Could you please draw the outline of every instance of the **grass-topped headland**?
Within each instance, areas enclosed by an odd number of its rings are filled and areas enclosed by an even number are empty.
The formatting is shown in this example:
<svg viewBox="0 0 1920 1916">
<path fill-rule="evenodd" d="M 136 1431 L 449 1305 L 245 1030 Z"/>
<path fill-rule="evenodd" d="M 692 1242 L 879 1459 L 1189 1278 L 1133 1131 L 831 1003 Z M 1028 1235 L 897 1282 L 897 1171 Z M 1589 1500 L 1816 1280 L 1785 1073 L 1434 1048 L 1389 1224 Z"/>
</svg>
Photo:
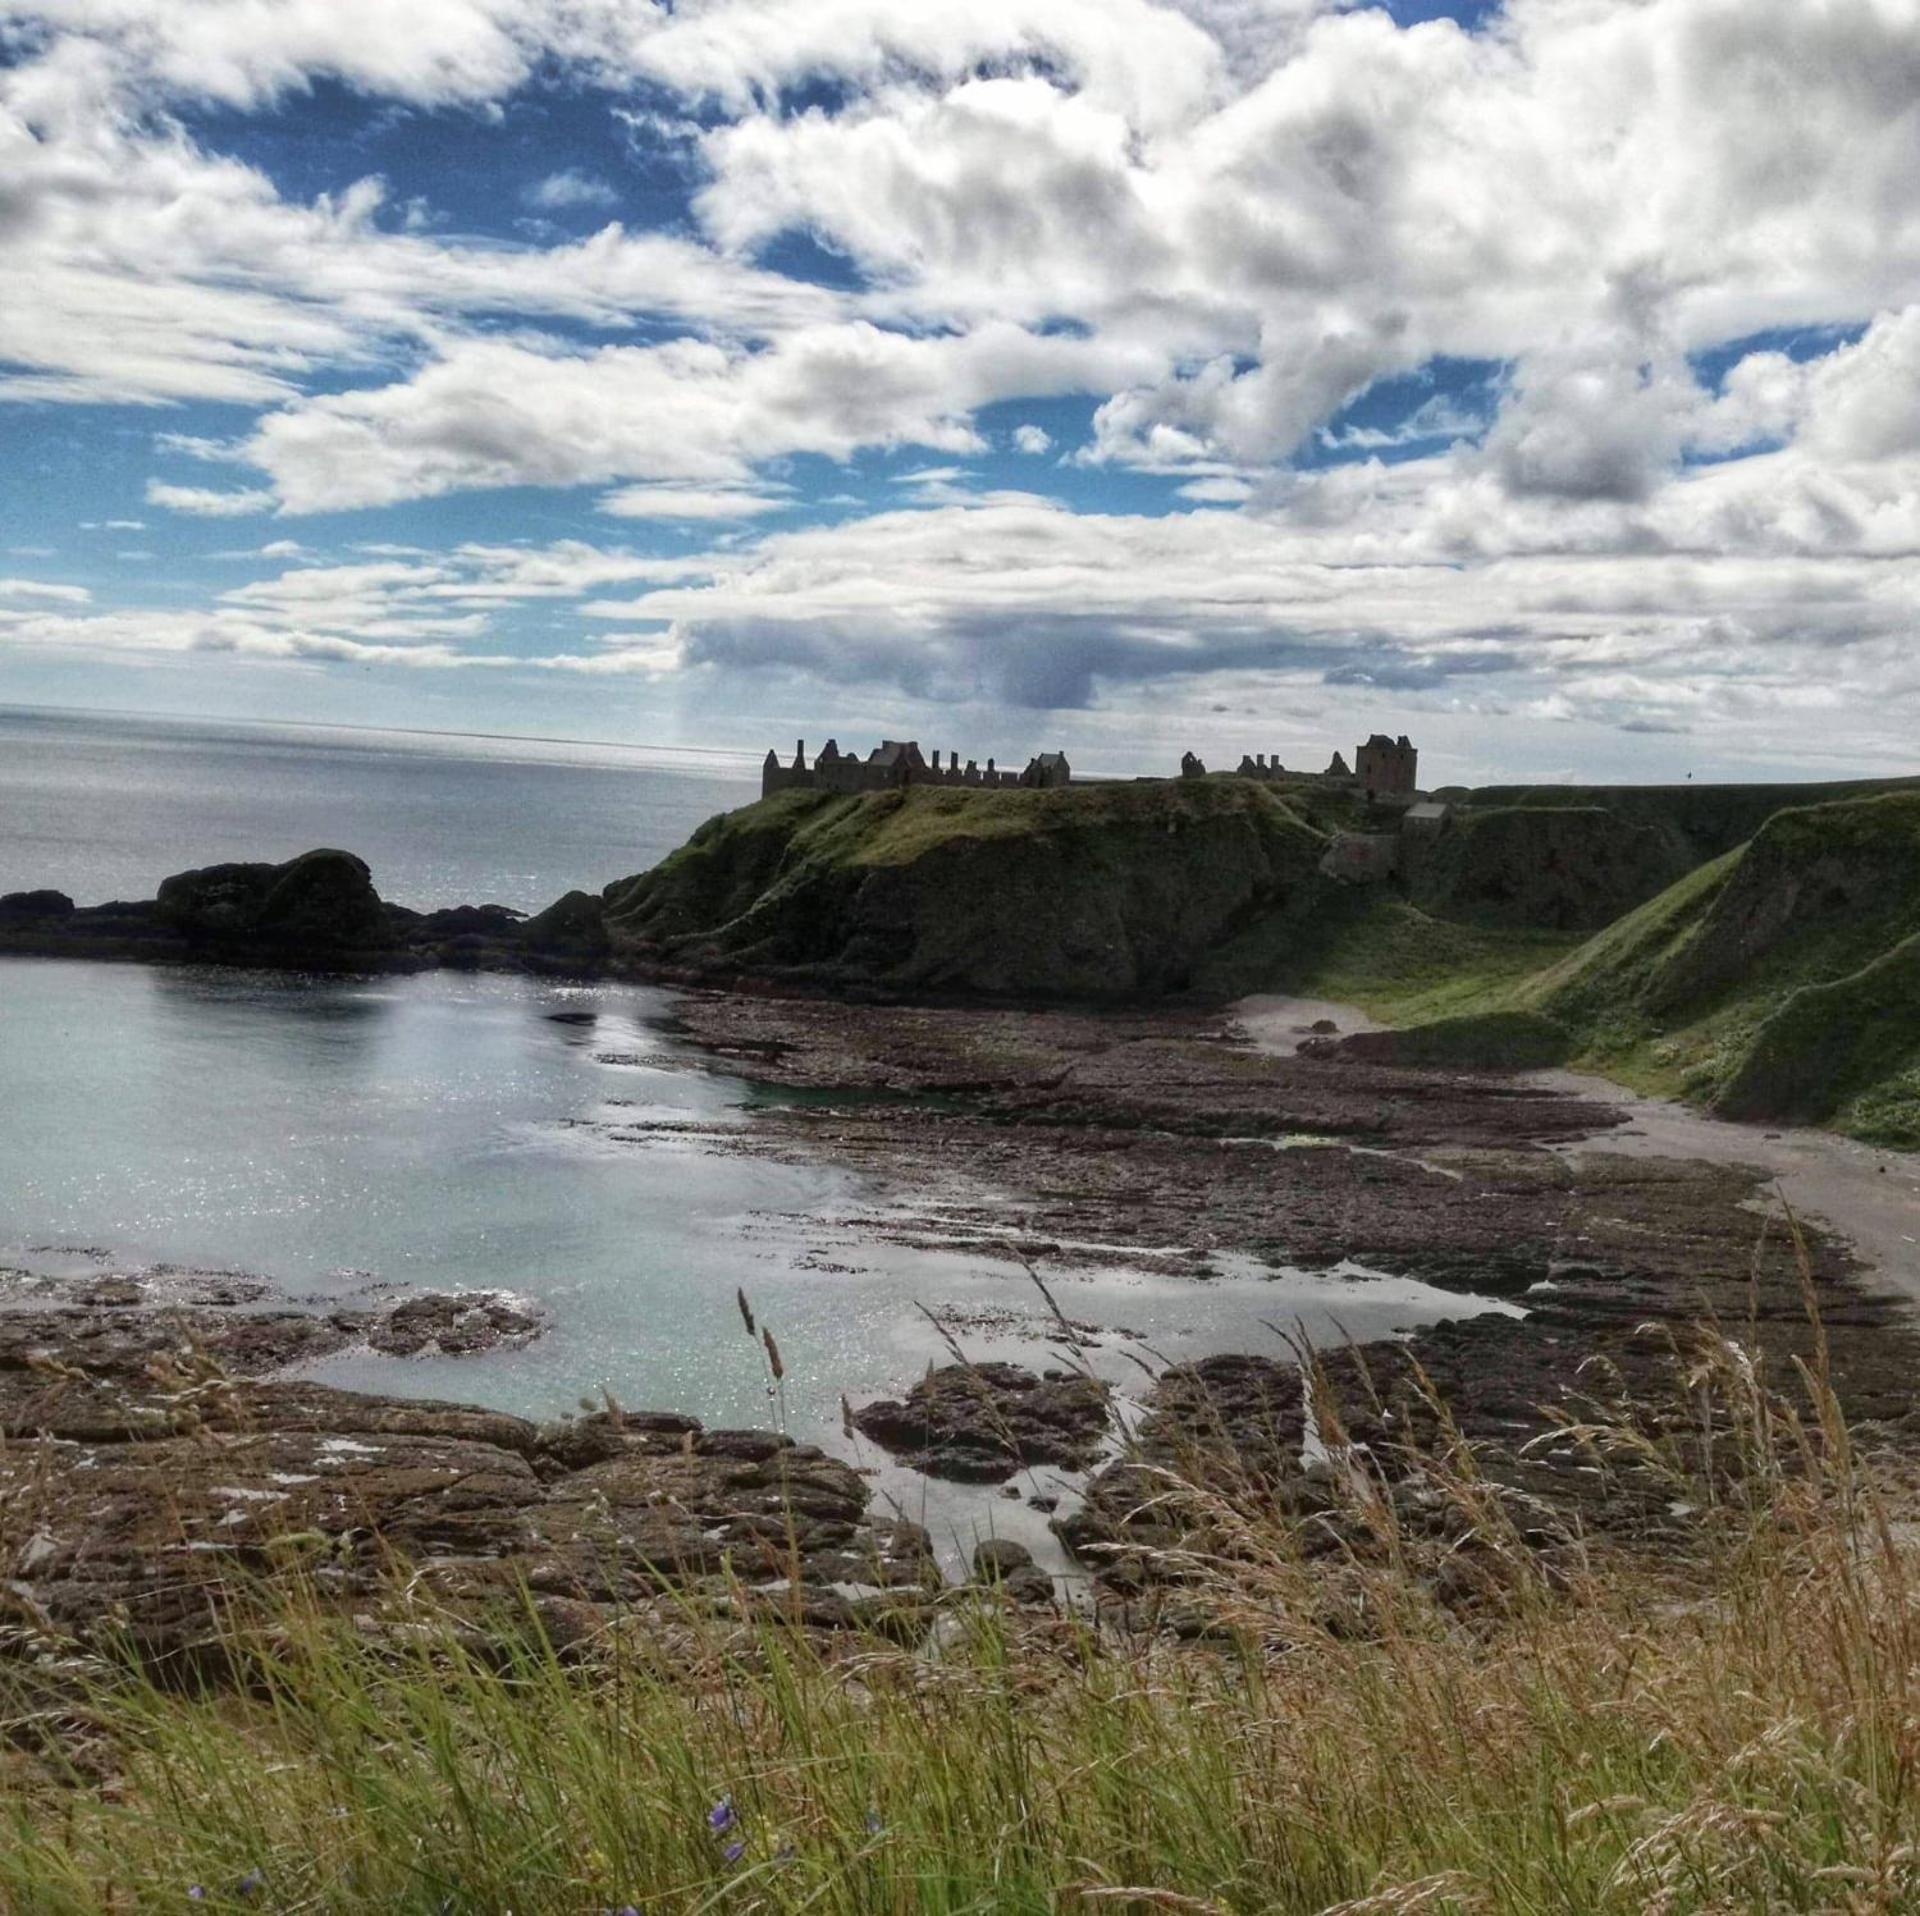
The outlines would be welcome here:
<svg viewBox="0 0 1920 1916">
<path fill-rule="evenodd" d="M 653 870 L 564 898 L 532 917 L 487 904 L 418 914 L 378 898 L 365 865 L 345 852 L 316 852 L 286 865 L 210 867 L 169 878 L 157 900 L 80 909 L 51 889 L 0 897 L 0 950 L 51 955 L 345 969 L 485 968 L 665 976 L 893 999 L 1113 1002 L 1288 992 L 1353 1003 L 1394 1026 L 1446 1026 L 1402 1047 L 1403 1058 L 1505 1069 L 1560 1056 L 1737 1117 L 1826 1123 L 1887 1144 L 1920 1144 L 1920 1048 L 1910 982 L 1920 959 L 1920 781 L 1738 786 L 1482 788 L 1424 819 L 1326 782 L 1223 776 L 1027 788 L 920 784 L 857 792 L 791 788 L 710 820 Z"/>
<path fill-rule="evenodd" d="M 1392 832 L 1397 822 L 1342 794 L 1231 777 L 989 791 L 924 787 L 855 795 L 791 790 L 711 821 L 654 871 L 608 888 L 603 913 L 614 960 L 890 994 L 1091 999 L 1290 991 L 1354 1003 L 1388 1023 L 1422 1028 L 1399 1048 L 1405 1061 L 1500 1068 L 1579 1060 L 1643 1088 L 1695 1098 L 1730 1116 L 1829 1123 L 1887 1143 L 1920 1143 L 1920 1022 L 1911 1010 L 1920 928 L 1920 789 L 1911 781 L 1835 787 L 1824 803 L 1783 803 L 1824 786 L 1481 791 L 1433 837 L 1401 836 L 1397 869 L 1381 882 L 1348 883 L 1322 866 L 1341 832 Z"/>
<path fill-rule="evenodd" d="M 1476 811 L 1510 808 L 1601 809 L 1628 826 L 1655 831 L 1685 869 L 1746 844 L 1777 811 L 1858 800 L 1891 792 L 1920 791 L 1920 778 L 1897 778 L 1809 783 L 1763 782 L 1722 784 L 1692 781 L 1665 785 L 1591 786 L 1490 786 L 1442 794 L 1462 798 Z"/>
<path fill-rule="evenodd" d="M 1327 837 L 1282 798 L 1248 780 L 1092 784 L 1050 791 L 917 788 L 859 794 L 789 791 L 712 820 L 656 869 L 608 889 L 605 918 L 615 954 L 634 960 L 791 978 L 838 986 L 998 995 L 1112 997 L 1186 990 L 1202 957 L 1253 918 L 1309 910 Z"/>
</svg>

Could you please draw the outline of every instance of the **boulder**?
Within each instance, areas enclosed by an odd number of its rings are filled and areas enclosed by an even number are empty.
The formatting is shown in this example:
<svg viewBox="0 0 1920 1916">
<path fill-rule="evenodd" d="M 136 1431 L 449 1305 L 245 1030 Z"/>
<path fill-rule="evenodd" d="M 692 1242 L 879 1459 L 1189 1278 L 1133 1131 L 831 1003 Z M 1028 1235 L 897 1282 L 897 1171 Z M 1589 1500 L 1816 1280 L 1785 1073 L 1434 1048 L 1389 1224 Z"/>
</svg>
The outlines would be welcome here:
<svg viewBox="0 0 1920 1916">
<path fill-rule="evenodd" d="M 410 1357 L 423 1354 L 461 1356 L 532 1341 L 546 1329 L 546 1315 L 535 1305 L 494 1290 L 465 1293 L 427 1293 L 401 1300 L 368 1328 L 367 1341 L 376 1349 L 391 1355 Z"/>
<path fill-rule="evenodd" d="M 1002 1482 L 1024 1466 L 1051 1464 L 1081 1470 L 1097 1460 L 1109 1423 L 1108 1390 L 1100 1381 L 1077 1373 L 1051 1372 L 1043 1377 L 1015 1364 L 954 1364 L 930 1371 L 900 1400 L 879 1400 L 854 1411 L 853 1424 L 864 1434 L 926 1475 L 962 1481 Z"/>
<path fill-rule="evenodd" d="M 972 1580 L 975 1584 L 998 1589 L 1015 1603 L 1025 1605 L 1050 1605 L 1055 1597 L 1052 1579 L 1038 1567 L 1026 1546 L 1007 1538 L 988 1538 L 977 1545 L 971 1559 Z"/>
</svg>

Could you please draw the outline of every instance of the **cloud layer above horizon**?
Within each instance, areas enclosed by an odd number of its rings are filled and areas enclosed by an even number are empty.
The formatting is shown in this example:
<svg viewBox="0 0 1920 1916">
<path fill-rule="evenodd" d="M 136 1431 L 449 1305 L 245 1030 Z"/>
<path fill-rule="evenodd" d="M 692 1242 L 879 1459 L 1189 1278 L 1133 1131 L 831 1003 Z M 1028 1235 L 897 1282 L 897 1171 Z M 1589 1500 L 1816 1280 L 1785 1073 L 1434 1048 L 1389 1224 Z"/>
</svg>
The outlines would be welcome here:
<svg viewBox="0 0 1920 1916">
<path fill-rule="evenodd" d="M 254 710 L 661 737 L 953 720 L 989 749 L 1072 739 L 1119 768 L 1155 769 L 1175 738 L 1230 757 L 1255 740 L 1295 759 L 1376 724 L 1436 741 L 1455 772 L 1885 770 L 1913 758 L 1920 691 L 1920 0 L 1522 0 L 1353 6 L 1341 0 L 679 0 L 0 0 L 0 429 L 15 452 L 0 500 L 0 693 L 139 705 L 163 666 L 171 702 Z"/>
</svg>

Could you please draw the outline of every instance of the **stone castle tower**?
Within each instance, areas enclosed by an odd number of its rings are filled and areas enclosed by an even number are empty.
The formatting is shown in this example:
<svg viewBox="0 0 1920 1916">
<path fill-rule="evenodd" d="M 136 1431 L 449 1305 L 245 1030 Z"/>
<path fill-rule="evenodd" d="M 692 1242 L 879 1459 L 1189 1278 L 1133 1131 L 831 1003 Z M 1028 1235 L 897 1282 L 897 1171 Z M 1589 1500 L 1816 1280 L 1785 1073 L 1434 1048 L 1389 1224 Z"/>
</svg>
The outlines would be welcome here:
<svg viewBox="0 0 1920 1916">
<path fill-rule="evenodd" d="M 1364 794 L 1370 799 L 1412 799 L 1416 792 L 1417 752 L 1404 733 L 1395 740 L 1377 732 L 1356 750 L 1355 775 Z"/>
</svg>

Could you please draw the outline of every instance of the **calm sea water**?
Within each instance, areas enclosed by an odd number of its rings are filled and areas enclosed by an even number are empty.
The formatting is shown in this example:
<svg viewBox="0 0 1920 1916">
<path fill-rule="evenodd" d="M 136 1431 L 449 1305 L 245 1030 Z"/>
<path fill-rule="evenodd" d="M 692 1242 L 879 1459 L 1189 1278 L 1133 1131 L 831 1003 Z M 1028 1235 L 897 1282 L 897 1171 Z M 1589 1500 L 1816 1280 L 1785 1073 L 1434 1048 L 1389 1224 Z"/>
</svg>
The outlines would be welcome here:
<svg viewBox="0 0 1920 1916">
<path fill-rule="evenodd" d="M 348 1353 L 316 1367 L 326 1382 L 553 1415 L 605 1390 L 630 1407 L 683 1409 L 715 1423 L 784 1423 L 799 1436 L 841 1447 L 840 1400 L 898 1392 L 944 1351 L 924 1312 L 959 1313 L 973 1354 L 1046 1362 L 1038 1302 L 1024 1273 L 963 1243 L 934 1251 L 894 1242 L 904 1202 L 826 1164 L 783 1165 L 743 1147 L 771 1093 L 718 1071 L 673 1034 L 669 993 L 498 977 L 319 980 L 208 969 L 0 959 L 0 1264 L 56 1272 L 176 1265 L 246 1270 L 301 1296 L 373 1298 L 381 1286 L 511 1289 L 546 1303 L 554 1328 L 529 1348 L 452 1361 Z M 427 744 L 12 717 L 0 737 L 0 887 L 52 881 L 85 898 L 148 892 L 164 871 L 215 857 L 281 855 L 328 839 L 366 852 L 389 894 L 423 904 L 490 896 L 527 904 L 646 864 L 739 790 L 728 779 L 607 759 L 552 761 Z M 1228 1262 L 1212 1282 L 1121 1269 L 1048 1273 L 1073 1317 L 1108 1329 L 1095 1361 L 1119 1381 L 1138 1384 L 1125 1332 L 1169 1358 L 1274 1347 L 1268 1323 L 1299 1319 L 1318 1337 L 1371 1336 L 1475 1307 L 1392 1276 L 1257 1274 Z M 883 1470 L 880 1481 L 928 1519 L 979 1520 L 982 1493 L 938 1490 Z M 741 1286 L 780 1341 L 788 1373 L 779 1403 L 736 1311 Z M 995 1525 L 1044 1546 L 1038 1517 L 993 1499 Z"/>
<path fill-rule="evenodd" d="M 535 910 L 574 886 L 591 890 L 655 864 L 708 816 L 758 797 L 758 767 L 746 756 L 511 739 L 111 717 L 0 707 L 0 891 L 51 886 L 85 904 L 151 896 L 163 876 L 194 866 L 234 860 L 282 860 L 317 846 L 337 846 L 366 858 L 383 897 L 420 909 L 490 901 Z"/>
</svg>

